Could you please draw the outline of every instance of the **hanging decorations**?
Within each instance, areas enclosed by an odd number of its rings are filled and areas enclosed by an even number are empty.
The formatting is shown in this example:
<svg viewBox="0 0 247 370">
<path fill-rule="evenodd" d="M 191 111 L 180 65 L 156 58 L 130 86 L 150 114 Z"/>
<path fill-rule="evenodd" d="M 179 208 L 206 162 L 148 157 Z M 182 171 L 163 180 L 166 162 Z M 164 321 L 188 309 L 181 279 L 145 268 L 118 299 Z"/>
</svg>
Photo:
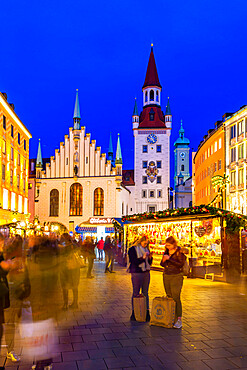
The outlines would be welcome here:
<svg viewBox="0 0 247 370">
<path fill-rule="evenodd" d="M 247 229 L 247 216 L 243 215 L 217 208 L 206 205 L 196 206 L 187 208 L 169 209 L 164 210 L 156 212 L 148 212 L 140 214 L 130 215 L 122 217 L 122 221 L 130 221 L 135 222 L 155 219 L 155 220 L 174 217 L 183 216 L 205 215 L 212 216 L 219 216 L 223 218 L 226 222 L 226 233 L 233 234 L 237 232 L 242 227 Z M 210 223 L 203 226 L 205 233 L 209 234 L 211 229 Z M 203 232 L 203 230 L 198 230 L 199 234 Z"/>
</svg>

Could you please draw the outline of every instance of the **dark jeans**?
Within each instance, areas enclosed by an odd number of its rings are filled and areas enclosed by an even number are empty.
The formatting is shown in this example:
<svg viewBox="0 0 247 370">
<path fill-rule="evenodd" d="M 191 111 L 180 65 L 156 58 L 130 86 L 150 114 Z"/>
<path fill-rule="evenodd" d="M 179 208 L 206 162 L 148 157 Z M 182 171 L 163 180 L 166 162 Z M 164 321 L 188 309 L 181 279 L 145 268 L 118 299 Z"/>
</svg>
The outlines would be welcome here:
<svg viewBox="0 0 247 370">
<path fill-rule="evenodd" d="M 93 258 L 89 256 L 88 259 L 88 264 L 87 277 L 90 277 L 91 275 L 92 270 L 94 262 L 94 258 Z"/>
<path fill-rule="evenodd" d="M 103 250 L 102 249 L 98 249 L 99 260 L 103 260 Z"/>
<path fill-rule="evenodd" d="M 148 292 L 150 281 L 150 271 L 146 271 L 142 273 L 131 273 L 131 277 L 133 289 L 132 300 L 132 311 L 133 309 L 133 297 L 139 295 L 141 290 L 141 292 L 146 298 L 147 309 L 149 309 L 149 299 Z"/>
<path fill-rule="evenodd" d="M 184 274 L 181 273 L 172 275 L 163 274 L 163 278 L 164 288 L 167 295 L 169 297 L 173 298 L 173 299 L 176 303 L 176 314 L 177 318 L 182 316 L 182 308 L 181 299 L 180 297 L 183 284 L 183 275 Z"/>
</svg>

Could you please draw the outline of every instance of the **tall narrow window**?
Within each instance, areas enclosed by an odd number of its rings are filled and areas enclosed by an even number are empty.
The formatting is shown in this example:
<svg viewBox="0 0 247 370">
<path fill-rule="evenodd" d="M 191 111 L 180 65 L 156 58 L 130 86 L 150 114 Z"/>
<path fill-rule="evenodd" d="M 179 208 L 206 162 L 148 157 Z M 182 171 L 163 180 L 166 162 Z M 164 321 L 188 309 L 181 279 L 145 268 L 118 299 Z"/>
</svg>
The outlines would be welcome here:
<svg viewBox="0 0 247 370">
<path fill-rule="evenodd" d="M 2 164 L 2 180 L 5 181 L 5 168 L 6 170 L 5 164 Z"/>
<path fill-rule="evenodd" d="M 14 128 L 12 124 L 11 125 L 11 136 L 13 139 L 14 135 Z"/>
<path fill-rule="evenodd" d="M 150 101 L 154 101 L 154 91 L 152 90 L 150 90 Z"/>
<path fill-rule="evenodd" d="M 26 140 L 24 138 L 24 149 L 26 152 Z"/>
<path fill-rule="evenodd" d="M 94 191 L 94 216 L 103 216 L 104 214 L 104 192 L 102 188 L 96 188 Z"/>
<path fill-rule="evenodd" d="M 18 133 L 18 143 L 20 146 L 20 133 Z"/>
<path fill-rule="evenodd" d="M 145 93 L 145 101 L 146 103 L 148 99 L 147 94 L 147 90 Z"/>
<path fill-rule="evenodd" d="M 52 189 L 50 193 L 50 216 L 57 217 L 59 216 L 59 191 L 56 189 Z"/>
<path fill-rule="evenodd" d="M 3 114 L 3 129 L 6 130 L 6 118 Z"/>
<path fill-rule="evenodd" d="M 156 102 L 159 102 L 159 95 L 157 90 L 156 93 Z"/>
<path fill-rule="evenodd" d="M 75 183 L 71 185 L 70 190 L 70 216 L 82 216 L 82 198 L 83 192 L 82 185 L 78 183 Z"/>
</svg>

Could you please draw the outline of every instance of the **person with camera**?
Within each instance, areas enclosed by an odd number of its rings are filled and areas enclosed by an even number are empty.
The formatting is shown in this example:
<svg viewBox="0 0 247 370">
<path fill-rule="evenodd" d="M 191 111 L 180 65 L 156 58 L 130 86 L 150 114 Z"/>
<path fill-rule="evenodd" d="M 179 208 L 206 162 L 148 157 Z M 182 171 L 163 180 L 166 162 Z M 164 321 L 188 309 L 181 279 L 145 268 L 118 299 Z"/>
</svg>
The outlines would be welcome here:
<svg viewBox="0 0 247 370">
<path fill-rule="evenodd" d="M 149 250 L 148 245 L 149 241 L 147 236 L 143 235 L 129 250 L 128 253 L 130 265 L 129 264 L 128 270 L 131 274 L 131 279 L 133 288 L 132 301 L 132 314 L 130 318 L 131 321 L 136 321 L 135 317 L 133 305 L 133 298 L 141 293 L 146 297 L 146 304 L 147 308 L 146 321 L 150 321 L 149 304 L 149 299 L 148 292 L 150 281 L 150 270 L 153 259 L 152 254 Z"/>
</svg>

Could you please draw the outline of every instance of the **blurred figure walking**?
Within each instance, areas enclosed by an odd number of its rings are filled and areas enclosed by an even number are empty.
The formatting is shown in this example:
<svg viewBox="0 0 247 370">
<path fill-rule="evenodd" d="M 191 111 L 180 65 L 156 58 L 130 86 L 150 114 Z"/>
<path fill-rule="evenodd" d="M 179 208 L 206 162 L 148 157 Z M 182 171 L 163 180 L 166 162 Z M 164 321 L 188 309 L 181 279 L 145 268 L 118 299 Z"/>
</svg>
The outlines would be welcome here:
<svg viewBox="0 0 247 370">
<path fill-rule="evenodd" d="M 95 249 L 95 245 L 93 242 L 91 237 L 89 236 L 88 235 L 82 244 L 82 254 L 86 256 L 88 260 L 88 264 L 87 277 L 88 278 L 90 279 L 95 277 L 92 275 L 92 271 L 94 262 L 94 260 L 96 257 L 94 250 Z"/>
<path fill-rule="evenodd" d="M 106 258 L 105 273 L 109 273 L 107 272 L 113 273 L 113 268 L 115 253 L 115 248 L 114 244 L 109 236 L 107 236 L 104 245 L 104 250 Z"/>
</svg>

